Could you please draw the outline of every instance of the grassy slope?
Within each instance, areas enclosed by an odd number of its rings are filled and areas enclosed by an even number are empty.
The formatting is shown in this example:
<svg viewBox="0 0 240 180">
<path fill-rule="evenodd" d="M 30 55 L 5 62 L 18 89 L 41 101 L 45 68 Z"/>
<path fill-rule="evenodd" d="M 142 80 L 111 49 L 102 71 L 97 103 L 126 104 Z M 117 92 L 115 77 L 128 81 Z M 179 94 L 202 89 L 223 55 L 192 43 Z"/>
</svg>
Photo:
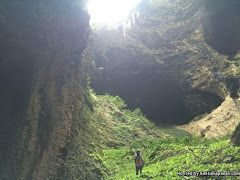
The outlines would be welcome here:
<svg viewBox="0 0 240 180">
<path fill-rule="evenodd" d="M 172 127 L 166 126 L 157 127 L 143 116 L 139 109 L 132 111 L 125 109 L 126 105 L 122 99 L 118 97 L 113 97 L 109 95 L 100 96 L 92 93 L 94 104 L 94 114 L 100 124 L 99 132 L 104 145 L 102 147 L 103 149 L 101 155 L 94 155 L 96 161 L 101 162 L 104 166 L 104 179 L 183 179 L 183 177 L 177 176 L 177 171 L 186 172 L 190 172 L 194 171 L 201 172 L 205 172 L 209 171 L 216 172 L 221 172 L 240 171 L 240 166 L 239 162 L 240 158 L 240 148 L 228 146 L 229 137 L 224 137 L 220 139 L 206 139 L 188 136 L 184 131 L 180 131 Z M 145 161 L 145 166 L 141 177 L 135 177 L 134 157 L 131 153 L 130 148 L 141 148 L 143 144 L 147 147 L 143 157 Z M 231 179 L 236 179 L 240 176 L 227 176 Z M 192 179 L 197 178 L 194 176 L 184 177 L 187 179 Z M 218 176 L 214 176 L 211 178 L 215 178 Z"/>
</svg>

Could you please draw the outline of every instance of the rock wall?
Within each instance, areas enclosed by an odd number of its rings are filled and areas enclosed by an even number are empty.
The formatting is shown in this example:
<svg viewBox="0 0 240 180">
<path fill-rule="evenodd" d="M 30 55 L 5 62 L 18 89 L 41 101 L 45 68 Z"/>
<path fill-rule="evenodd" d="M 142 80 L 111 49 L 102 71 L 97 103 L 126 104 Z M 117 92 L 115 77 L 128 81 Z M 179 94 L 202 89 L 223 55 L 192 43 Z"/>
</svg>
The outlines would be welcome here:
<svg viewBox="0 0 240 180">
<path fill-rule="evenodd" d="M 239 32 L 240 26 L 240 13 L 239 15 L 240 2 L 236 0 L 226 1 L 228 0 L 217 0 L 209 1 L 205 0 L 205 6 L 207 10 L 210 14 L 212 16 L 210 16 L 208 28 L 205 29 L 205 38 L 206 42 L 212 46 L 215 49 L 222 54 L 230 55 L 230 56 L 236 53 L 240 48 L 240 36 L 238 32 Z"/>
<path fill-rule="evenodd" d="M 91 143 L 95 136 L 90 124 L 91 120 L 92 108 L 88 92 L 87 81 L 89 63 L 86 57 L 89 32 L 89 16 L 85 9 L 85 1 L 46 0 L 36 1 L 25 0 L 21 1 L 13 0 L 12 1 L 2 0 L 0 6 L 0 100 L 0 117 L 1 121 L 0 132 L 0 179 L 4 180 L 23 179 L 100 179 L 101 171 L 96 168 L 96 164 L 89 154 L 94 153 L 94 149 Z"/>
<path fill-rule="evenodd" d="M 155 1 L 143 1 L 139 6 L 137 10 L 140 15 L 134 14 L 129 20 L 136 19 L 130 30 L 120 26 L 117 30 L 99 30 L 94 32 L 93 44 L 97 70 L 97 75 L 91 84 L 99 93 L 108 92 L 119 95 L 125 99 L 130 108 L 140 107 L 147 116 L 156 122 L 162 122 L 176 124 L 183 124 L 188 122 L 194 117 L 205 113 L 209 113 L 220 105 L 228 95 L 234 98 L 238 98 L 239 83 L 237 66 L 217 51 L 210 41 L 215 39 L 211 35 L 215 33 L 213 26 L 212 20 L 216 13 L 213 9 L 209 8 L 207 1 L 189 0 L 157 0 Z"/>
<path fill-rule="evenodd" d="M 237 124 L 239 125 L 237 125 L 235 130 L 232 134 L 230 144 L 234 146 L 240 146 L 240 132 L 239 127 L 240 129 L 240 123 Z"/>
</svg>

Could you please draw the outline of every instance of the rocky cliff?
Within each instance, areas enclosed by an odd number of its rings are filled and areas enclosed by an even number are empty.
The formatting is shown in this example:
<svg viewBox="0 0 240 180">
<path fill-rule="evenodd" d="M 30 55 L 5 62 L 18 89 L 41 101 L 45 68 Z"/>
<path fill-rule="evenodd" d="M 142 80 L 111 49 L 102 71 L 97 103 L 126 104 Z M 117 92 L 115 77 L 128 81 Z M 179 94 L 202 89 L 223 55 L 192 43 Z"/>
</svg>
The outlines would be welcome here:
<svg viewBox="0 0 240 180">
<path fill-rule="evenodd" d="M 130 30 L 120 26 L 117 30 L 98 30 L 94 32 L 93 44 L 97 70 L 97 75 L 92 83 L 97 92 L 108 92 L 119 95 L 125 99 L 130 108 L 140 107 L 149 118 L 158 123 L 162 122 L 174 124 L 182 124 L 187 123 L 192 119 L 197 116 L 210 113 L 224 102 L 226 97 L 229 97 L 235 101 L 238 101 L 239 83 L 239 73 L 237 65 L 231 58 L 237 51 L 239 43 L 239 39 L 236 29 L 240 30 L 238 21 L 232 20 L 239 17 L 239 12 L 234 9 L 240 4 L 236 1 L 229 3 L 225 0 L 217 3 L 207 1 L 187 0 L 159 0 L 154 1 L 143 1 L 137 9 L 139 16 L 136 13 L 131 16 L 130 21 L 135 20 Z M 217 118 L 223 120 L 228 111 L 226 108 Z M 220 31 L 219 27 L 225 27 L 225 20 L 230 27 L 226 28 L 226 31 Z M 202 129 L 194 129 L 195 133 L 199 133 L 206 128 L 204 123 Z M 227 121 L 233 123 L 236 117 L 232 115 Z M 237 109 L 235 103 L 231 101 L 233 108 Z M 227 29 L 234 29 L 234 34 Z M 228 15 L 222 14 L 223 10 Z"/>
<path fill-rule="evenodd" d="M 45 0 L 37 1 L 32 1 L 28 0 L 20 1 L 15 0 L 11 1 L 3 0 L 0 4 L 0 96 L 1 101 L 0 104 L 1 109 L 0 114 L 1 123 L 0 130 L 1 139 L 0 154 L 0 179 L 4 180 L 23 179 L 98 179 L 99 172 L 94 161 L 89 157 L 89 153 L 94 152 L 91 141 L 95 135 L 90 126 L 92 108 L 90 103 L 87 85 L 88 68 L 89 64 L 86 58 L 89 32 L 89 16 L 86 10 L 84 1 Z"/>
</svg>

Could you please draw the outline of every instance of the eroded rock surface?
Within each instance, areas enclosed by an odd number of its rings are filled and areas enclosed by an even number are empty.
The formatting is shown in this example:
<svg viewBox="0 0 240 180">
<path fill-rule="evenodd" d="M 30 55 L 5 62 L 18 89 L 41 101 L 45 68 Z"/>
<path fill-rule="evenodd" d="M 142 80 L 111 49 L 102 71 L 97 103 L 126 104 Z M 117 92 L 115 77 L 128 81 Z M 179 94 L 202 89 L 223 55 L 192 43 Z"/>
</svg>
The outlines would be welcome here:
<svg viewBox="0 0 240 180">
<path fill-rule="evenodd" d="M 237 124 L 239 125 L 237 125 L 235 130 L 232 135 L 230 143 L 234 146 L 240 146 L 240 123 Z"/>
<path fill-rule="evenodd" d="M 0 4 L 0 100 L 0 117 L 1 121 L 0 132 L 0 179 L 5 180 L 24 179 L 33 179 L 37 180 L 50 179 L 100 179 L 101 173 L 94 160 L 89 154 L 95 153 L 95 149 L 91 143 L 96 141 L 97 136 L 91 125 L 91 113 L 92 109 L 89 97 L 87 86 L 88 63 L 86 58 L 89 33 L 89 16 L 84 7 L 83 1 L 70 0 L 34 1 L 25 0 L 21 1 L 13 0 L 14 1 L 3 0 Z"/>
</svg>

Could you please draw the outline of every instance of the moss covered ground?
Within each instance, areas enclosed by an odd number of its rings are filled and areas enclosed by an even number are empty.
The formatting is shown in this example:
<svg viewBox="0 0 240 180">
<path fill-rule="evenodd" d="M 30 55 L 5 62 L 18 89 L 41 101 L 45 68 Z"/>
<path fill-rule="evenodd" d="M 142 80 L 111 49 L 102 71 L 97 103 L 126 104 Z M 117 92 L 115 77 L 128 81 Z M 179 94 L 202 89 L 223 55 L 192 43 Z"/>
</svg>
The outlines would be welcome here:
<svg viewBox="0 0 240 180">
<path fill-rule="evenodd" d="M 94 107 L 94 115 L 102 125 L 99 130 L 102 141 L 101 153 L 92 155 L 97 162 L 102 164 L 103 179 L 115 180 L 136 179 L 240 179 L 240 147 L 232 147 L 229 143 L 229 136 L 221 137 L 217 139 L 208 139 L 192 136 L 184 131 L 179 130 L 167 125 L 156 126 L 144 116 L 140 109 L 132 111 L 128 110 L 124 101 L 118 96 L 114 97 L 109 95 L 96 95 L 92 90 L 92 96 Z M 144 144 L 146 147 L 143 157 L 145 164 L 142 175 L 135 176 L 134 156 L 131 152 L 131 148 L 137 149 L 142 147 Z M 216 174 L 221 172 L 228 173 L 230 175 Z M 184 176 L 184 172 L 193 173 Z M 215 175 L 205 174 L 210 172 L 215 173 Z"/>
</svg>

